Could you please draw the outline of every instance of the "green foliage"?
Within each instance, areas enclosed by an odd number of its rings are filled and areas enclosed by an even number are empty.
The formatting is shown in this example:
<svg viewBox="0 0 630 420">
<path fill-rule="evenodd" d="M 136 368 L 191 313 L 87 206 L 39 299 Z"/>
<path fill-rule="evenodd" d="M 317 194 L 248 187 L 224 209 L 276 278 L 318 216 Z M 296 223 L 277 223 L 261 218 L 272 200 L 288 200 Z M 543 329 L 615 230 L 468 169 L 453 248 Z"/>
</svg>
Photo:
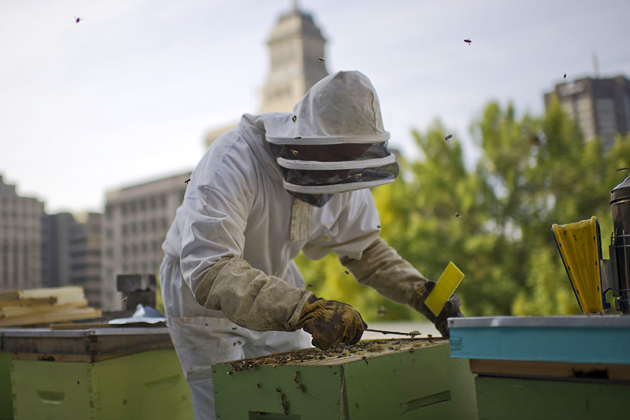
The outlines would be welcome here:
<svg viewBox="0 0 630 420">
<path fill-rule="evenodd" d="M 630 136 L 618 137 L 614 145 L 606 152 L 600 139 L 585 140 L 576 123 L 567 117 L 558 102 L 554 102 L 544 117 L 526 115 L 518 119 L 511 103 L 504 108 L 492 101 L 486 107 L 481 117 L 470 126 L 473 139 L 483 154 L 473 169 L 467 169 L 462 148 L 456 136 L 445 141 L 447 131 L 437 120 L 426 133 L 412 132 L 423 158 L 412 162 L 399 158 L 401 174 L 395 183 L 375 189 L 373 193 L 381 219 L 382 237 L 428 278 L 437 280 L 449 261 L 453 261 L 466 275 L 458 291 L 466 315 L 545 315 L 578 313 L 579 309 L 551 233 L 552 223 L 567 224 L 597 216 L 601 226 L 604 257 L 606 257 L 612 224 L 608 192 L 624 178 L 615 169 L 630 166 Z M 335 256 L 330 255 L 320 261 L 311 262 L 301 255 L 296 262 L 317 295 L 346 302 L 356 307 L 367 320 L 411 319 L 419 316 L 407 307 L 391 303 L 372 290 L 353 282 Z M 377 314 L 380 307 L 388 308 L 386 316 Z"/>
</svg>

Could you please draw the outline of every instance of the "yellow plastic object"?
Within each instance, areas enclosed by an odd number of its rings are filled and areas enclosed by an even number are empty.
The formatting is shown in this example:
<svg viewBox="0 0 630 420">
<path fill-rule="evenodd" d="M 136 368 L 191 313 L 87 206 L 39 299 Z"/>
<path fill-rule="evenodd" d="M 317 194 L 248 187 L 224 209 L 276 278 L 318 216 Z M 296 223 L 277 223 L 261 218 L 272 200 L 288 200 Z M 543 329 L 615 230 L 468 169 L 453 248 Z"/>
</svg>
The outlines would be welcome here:
<svg viewBox="0 0 630 420">
<path fill-rule="evenodd" d="M 438 316 L 445 304 L 457 288 L 464 277 L 464 275 L 453 262 L 450 262 L 438 280 L 434 288 L 425 301 L 426 306 L 431 310 L 434 315 Z"/>
<path fill-rule="evenodd" d="M 599 263 L 600 255 L 600 248 L 597 218 L 593 216 L 591 219 L 569 224 L 561 225 L 553 224 L 552 231 L 566 270 L 582 312 L 586 314 L 596 313 L 604 314 Z"/>
</svg>

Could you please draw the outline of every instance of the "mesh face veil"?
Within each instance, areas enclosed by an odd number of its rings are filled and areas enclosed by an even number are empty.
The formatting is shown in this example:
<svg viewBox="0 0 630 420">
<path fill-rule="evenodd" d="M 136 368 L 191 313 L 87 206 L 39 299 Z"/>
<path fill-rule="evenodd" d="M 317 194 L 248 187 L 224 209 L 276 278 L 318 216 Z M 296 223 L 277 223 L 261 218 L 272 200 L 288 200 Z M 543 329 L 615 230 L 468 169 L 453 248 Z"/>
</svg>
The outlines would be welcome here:
<svg viewBox="0 0 630 420">
<path fill-rule="evenodd" d="M 283 171 L 285 188 L 294 196 L 312 205 L 321 207 L 336 193 L 368 188 L 393 182 L 400 171 L 393 155 L 387 149 L 389 133 L 384 130 L 378 97 L 369 79 L 359 71 L 333 73 L 316 83 L 295 107 L 292 114 L 274 114 L 265 121 L 266 137 L 272 152 Z"/>
</svg>

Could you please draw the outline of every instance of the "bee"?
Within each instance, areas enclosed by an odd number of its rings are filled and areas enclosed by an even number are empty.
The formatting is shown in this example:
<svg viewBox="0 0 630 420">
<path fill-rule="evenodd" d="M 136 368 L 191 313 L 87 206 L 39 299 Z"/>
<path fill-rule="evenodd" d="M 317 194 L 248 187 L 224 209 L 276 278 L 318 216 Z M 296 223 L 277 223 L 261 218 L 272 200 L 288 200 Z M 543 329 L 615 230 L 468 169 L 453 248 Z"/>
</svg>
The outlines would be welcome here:
<svg viewBox="0 0 630 420">
<path fill-rule="evenodd" d="M 445 137 L 445 141 L 448 141 L 451 137 L 452 139 L 452 135 L 450 134 Z"/>
<path fill-rule="evenodd" d="M 297 116 L 295 115 L 292 116 L 292 121 L 295 122 L 296 122 L 297 118 Z"/>
<path fill-rule="evenodd" d="M 456 211 L 455 217 L 458 218 L 462 216 L 457 212 Z"/>
<path fill-rule="evenodd" d="M 326 60 L 322 57 L 320 57 L 318 58 L 319 62 L 323 62 Z"/>
<path fill-rule="evenodd" d="M 350 274 L 349 271 L 348 272 L 346 269 L 345 274 L 349 275 Z"/>
<path fill-rule="evenodd" d="M 469 39 L 465 39 L 464 42 L 468 44 L 470 46 L 472 41 Z"/>
<path fill-rule="evenodd" d="M 378 314 L 382 316 L 388 313 L 388 309 L 381 305 L 377 312 Z"/>
<path fill-rule="evenodd" d="M 376 226 L 378 227 L 376 228 L 381 229 L 381 226 L 379 225 Z"/>
<path fill-rule="evenodd" d="M 362 176 L 362 174 L 360 173 L 353 176 L 357 179 L 360 179 Z"/>
<path fill-rule="evenodd" d="M 301 138 L 302 137 L 299 136 L 295 137 L 295 140 L 300 140 Z"/>
<path fill-rule="evenodd" d="M 187 184 L 192 180 L 190 178 L 186 180 L 185 179 L 184 183 Z"/>
<path fill-rule="evenodd" d="M 128 297 L 126 296 L 122 298 L 123 303 L 124 302 L 127 301 Z"/>
<path fill-rule="evenodd" d="M 75 23 L 77 23 L 77 24 L 81 22 L 82 18 L 80 17 L 74 16 L 75 18 Z"/>
<path fill-rule="evenodd" d="M 297 150 L 293 149 L 291 150 L 294 156 L 297 156 L 299 153 Z"/>
<path fill-rule="evenodd" d="M 307 287 L 311 288 L 315 287 L 313 285 L 309 283 L 307 286 Z"/>
<path fill-rule="evenodd" d="M 566 79 L 566 74 L 564 74 L 564 79 Z"/>
</svg>

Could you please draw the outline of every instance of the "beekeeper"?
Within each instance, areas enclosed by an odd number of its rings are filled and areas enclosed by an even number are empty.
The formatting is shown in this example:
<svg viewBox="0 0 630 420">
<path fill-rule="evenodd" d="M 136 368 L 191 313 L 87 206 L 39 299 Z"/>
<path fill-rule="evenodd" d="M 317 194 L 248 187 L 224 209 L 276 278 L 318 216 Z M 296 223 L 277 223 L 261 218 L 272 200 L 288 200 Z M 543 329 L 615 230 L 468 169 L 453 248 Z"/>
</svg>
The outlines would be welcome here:
<svg viewBox="0 0 630 420">
<path fill-rule="evenodd" d="M 163 245 L 165 254 L 160 273 L 161 286 L 172 339 L 189 385 L 196 419 L 215 419 L 211 365 L 219 362 L 308 347 L 312 344 L 325 350 L 340 343 L 354 344 L 359 341 L 366 326 L 359 313 L 349 305 L 317 297 L 305 288 L 304 281 L 293 259 L 302 251 L 307 258 L 317 260 L 333 251 L 360 283 L 370 286 L 393 301 L 410 305 L 431 319 L 442 334 L 447 335 L 446 317 L 460 315 L 458 298 L 454 295 L 437 318 L 424 305 L 424 300 L 435 283 L 429 282 L 380 237 L 379 217 L 369 188 L 393 182 L 400 171 L 393 155 L 386 149 L 390 134 L 384 130 L 378 96 L 369 79 L 357 70 L 330 74 L 313 86 L 294 108 L 293 113 L 244 114 L 238 127 L 218 138 L 209 148 L 192 174 L 183 200 Z"/>
</svg>

